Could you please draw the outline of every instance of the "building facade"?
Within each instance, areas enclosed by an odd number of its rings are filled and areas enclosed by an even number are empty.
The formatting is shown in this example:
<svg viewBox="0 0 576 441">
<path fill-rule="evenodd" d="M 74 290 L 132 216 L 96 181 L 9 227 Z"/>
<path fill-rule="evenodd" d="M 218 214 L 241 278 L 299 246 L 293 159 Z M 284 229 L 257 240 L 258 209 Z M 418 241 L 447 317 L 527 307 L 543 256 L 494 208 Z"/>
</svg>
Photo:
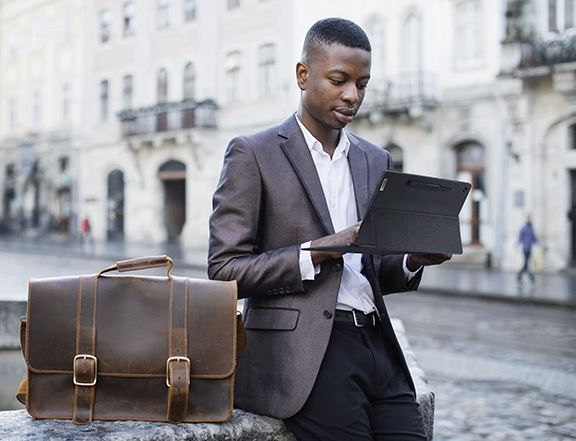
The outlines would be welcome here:
<svg viewBox="0 0 576 441">
<path fill-rule="evenodd" d="M 574 0 L 409 0 L 390 2 L 364 0 L 354 9 L 348 1 L 260 0 L 5 0 L 0 2 L 0 217 L 3 230 L 44 232 L 54 228 L 74 235 L 82 218 L 90 218 L 95 239 L 140 242 L 179 242 L 186 246 L 206 246 L 212 193 L 216 185 L 226 145 L 231 138 L 279 123 L 296 110 L 299 95 L 294 74 L 306 30 L 317 18 L 339 15 L 355 21 L 365 28 L 373 45 L 372 77 L 361 113 L 350 126 L 354 132 L 391 151 L 398 170 L 470 181 L 474 188 L 460 216 L 465 253 L 455 261 L 513 269 L 521 263 L 517 234 L 527 214 L 531 214 L 540 241 L 535 260 L 538 270 L 557 271 L 576 264 L 576 115 L 574 105 L 576 54 L 574 40 L 576 22 Z"/>
</svg>

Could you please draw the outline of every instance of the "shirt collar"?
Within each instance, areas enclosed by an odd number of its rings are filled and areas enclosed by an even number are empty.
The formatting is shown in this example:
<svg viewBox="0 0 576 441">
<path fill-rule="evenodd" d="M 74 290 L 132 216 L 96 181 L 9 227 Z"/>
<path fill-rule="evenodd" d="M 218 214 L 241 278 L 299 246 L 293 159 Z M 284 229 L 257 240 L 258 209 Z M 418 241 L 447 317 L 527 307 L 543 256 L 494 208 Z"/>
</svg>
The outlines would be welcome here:
<svg viewBox="0 0 576 441">
<path fill-rule="evenodd" d="M 302 132 L 305 139 L 307 145 L 310 150 L 316 150 L 323 153 L 323 148 L 321 143 L 315 138 L 299 119 L 297 114 L 295 114 L 296 120 Z M 349 151 L 350 145 L 350 141 L 344 129 L 341 129 L 340 132 L 339 142 L 336 147 L 335 152 L 342 152 L 342 156 L 347 156 Z"/>
</svg>

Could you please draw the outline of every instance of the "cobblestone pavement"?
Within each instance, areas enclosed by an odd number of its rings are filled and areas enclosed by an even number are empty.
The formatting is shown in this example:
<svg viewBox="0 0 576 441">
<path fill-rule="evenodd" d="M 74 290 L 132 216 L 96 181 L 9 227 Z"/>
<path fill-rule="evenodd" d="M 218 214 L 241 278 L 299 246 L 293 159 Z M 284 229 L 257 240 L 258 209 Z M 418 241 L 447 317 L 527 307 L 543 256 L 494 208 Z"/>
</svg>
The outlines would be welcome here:
<svg viewBox="0 0 576 441">
<path fill-rule="evenodd" d="M 386 297 L 391 315 L 403 320 L 411 344 L 420 365 L 427 374 L 430 384 L 436 395 L 435 440 L 443 441 L 510 440 L 576 440 L 576 311 L 531 305 L 511 304 L 466 298 L 462 299 L 430 294 L 406 294 Z"/>
</svg>

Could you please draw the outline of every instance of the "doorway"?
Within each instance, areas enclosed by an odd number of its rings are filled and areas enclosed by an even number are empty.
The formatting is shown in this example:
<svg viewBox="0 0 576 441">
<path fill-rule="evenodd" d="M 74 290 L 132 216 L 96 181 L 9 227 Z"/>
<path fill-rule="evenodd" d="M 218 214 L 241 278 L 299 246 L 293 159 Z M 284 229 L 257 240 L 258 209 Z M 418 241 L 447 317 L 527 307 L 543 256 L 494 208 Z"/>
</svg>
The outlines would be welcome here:
<svg viewBox="0 0 576 441">
<path fill-rule="evenodd" d="M 484 147 L 480 144 L 473 141 L 458 144 L 455 149 L 458 179 L 472 183 L 471 195 L 466 201 L 462 210 L 463 236 L 464 242 L 470 245 L 481 245 L 483 229 L 482 221 L 484 217 L 484 211 L 486 202 L 485 177 L 485 156 Z"/>
<path fill-rule="evenodd" d="M 177 243 L 179 239 L 186 221 L 186 168 L 185 164 L 179 161 L 172 160 L 163 164 L 159 170 L 159 177 L 162 182 L 164 190 L 164 223 L 167 234 L 167 241 L 170 243 Z"/>
<path fill-rule="evenodd" d="M 574 170 L 570 170 L 570 183 L 571 187 L 570 196 L 570 203 L 568 215 L 570 225 L 571 237 L 571 242 L 570 264 L 572 267 L 576 267 L 576 169 L 572 169 Z"/>
<path fill-rule="evenodd" d="M 110 241 L 122 241 L 124 237 L 124 189 L 125 185 L 123 172 L 119 170 L 113 170 L 108 176 L 108 195 L 107 218 L 107 239 Z"/>
</svg>

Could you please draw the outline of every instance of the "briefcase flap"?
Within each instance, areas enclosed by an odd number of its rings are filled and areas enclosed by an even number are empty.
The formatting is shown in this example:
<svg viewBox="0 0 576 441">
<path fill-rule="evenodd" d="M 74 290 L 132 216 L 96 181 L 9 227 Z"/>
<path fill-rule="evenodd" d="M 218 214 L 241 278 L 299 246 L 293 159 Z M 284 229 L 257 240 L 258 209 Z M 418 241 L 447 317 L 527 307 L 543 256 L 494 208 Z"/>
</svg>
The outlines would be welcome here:
<svg viewBox="0 0 576 441">
<path fill-rule="evenodd" d="M 236 283 L 191 279 L 181 277 L 119 276 L 99 275 L 96 286 L 95 331 L 95 354 L 98 364 L 98 376 L 149 378 L 165 377 L 172 330 L 170 296 L 170 291 L 176 284 L 185 285 L 188 300 L 185 314 L 186 320 L 188 357 L 191 365 L 191 378 L 228 378 L 234 373 L 236 345 Z M 32 372 L 50 374 L 72 374 L 73 361 L 76 354 L 77 327 L 81 278 L 76 276 L 33 280 L 29 283 L 28 318 L 28 328 L 26 346 L 26 362 Z"/>
</svg>

